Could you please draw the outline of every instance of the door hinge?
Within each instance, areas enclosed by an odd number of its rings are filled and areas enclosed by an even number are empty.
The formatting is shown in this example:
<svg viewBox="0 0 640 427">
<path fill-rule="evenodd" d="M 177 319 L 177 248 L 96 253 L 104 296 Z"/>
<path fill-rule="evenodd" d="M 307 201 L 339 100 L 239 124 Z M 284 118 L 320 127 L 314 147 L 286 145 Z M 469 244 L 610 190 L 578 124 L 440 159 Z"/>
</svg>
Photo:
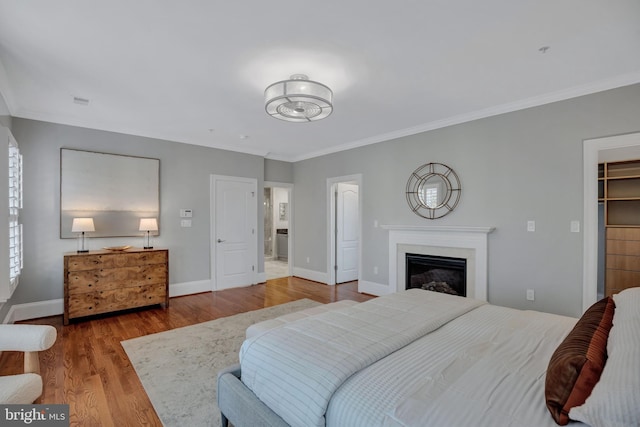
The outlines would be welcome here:
<svg viewBox="0 0 640 427">
<path fill-rule="evenodd" d="M 252 229 L 252 235 L 255 234 L 255 229 Z"/>
<path fill-rule="evenodd" d="M 334 270 L 337 271 L 338 270 L 338 266 L 336 265 L 334 265 Z"/>
<path fill-rule="evenodd" d="M 252 271 L 255 271 L 255 266 L 252 265 Z"/>
</svg>

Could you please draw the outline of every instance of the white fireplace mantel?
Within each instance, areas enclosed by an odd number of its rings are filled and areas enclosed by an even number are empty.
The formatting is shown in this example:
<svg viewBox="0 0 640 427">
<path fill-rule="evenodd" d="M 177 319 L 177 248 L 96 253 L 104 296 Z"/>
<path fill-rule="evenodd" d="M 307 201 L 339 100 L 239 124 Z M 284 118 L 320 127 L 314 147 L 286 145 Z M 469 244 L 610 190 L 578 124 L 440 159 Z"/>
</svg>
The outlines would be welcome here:
<svg viewBox="0 0 640 427">
<path fill-rule="evenodd" d="M 476 299 L 487 301 L 488 275 L 488 234 L 496 229 L 492 227 L 444 226 L 380 225 L 384 229 L 389 230 L 389 285 L 391 292 L 403 291 L 405 287 L 404 281 L 406 272 L 405 257 L 407 251 L 433 255 L 452 256 L 467 259 L 467 295 Z"/>
<path fill-rule="evenodd" d="M 432 233 L 439 232 L 464 233 L 473 233 L 488 234 L 496 229 L 493 227 L 461 226 L 423 226 L 401 225 L 380 225 L 381 228 L 396 231 L 405 231 L 428 232 Z"/>
</svg>

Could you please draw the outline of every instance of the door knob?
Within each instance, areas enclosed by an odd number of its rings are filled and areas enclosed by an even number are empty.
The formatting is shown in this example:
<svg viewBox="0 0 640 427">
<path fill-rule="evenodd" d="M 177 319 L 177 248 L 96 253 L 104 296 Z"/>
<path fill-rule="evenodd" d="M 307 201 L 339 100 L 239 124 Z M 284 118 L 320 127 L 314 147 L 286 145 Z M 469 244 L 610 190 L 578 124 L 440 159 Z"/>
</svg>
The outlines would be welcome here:
<svg viewBox="0 0 640 427">
<path fill-rule="evenodd" d="M 225 242 L 225 240 L 219 239 L 217 239 L 217 242 L 220 243 Z"/>
</svg>

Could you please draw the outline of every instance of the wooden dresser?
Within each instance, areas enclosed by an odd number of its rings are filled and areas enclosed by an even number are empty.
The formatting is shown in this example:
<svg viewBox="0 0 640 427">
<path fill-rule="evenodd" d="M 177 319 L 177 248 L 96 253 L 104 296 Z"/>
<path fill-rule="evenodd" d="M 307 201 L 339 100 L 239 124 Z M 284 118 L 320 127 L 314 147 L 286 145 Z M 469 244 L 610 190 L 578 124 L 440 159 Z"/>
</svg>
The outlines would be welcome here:
<svg viewBox="0 0 640 427">
<path fill-rule="evenodd" d="M 132 248 L 125 251 L 91 251 L 87 253 L 65 253 L 64 258 L 64 325 L 68 324 L 70 319 L 152 305 L 161 304 L 167 308 L 169 304 L 168 279 L 168 249 L 146 249 Z"/>
</svg>

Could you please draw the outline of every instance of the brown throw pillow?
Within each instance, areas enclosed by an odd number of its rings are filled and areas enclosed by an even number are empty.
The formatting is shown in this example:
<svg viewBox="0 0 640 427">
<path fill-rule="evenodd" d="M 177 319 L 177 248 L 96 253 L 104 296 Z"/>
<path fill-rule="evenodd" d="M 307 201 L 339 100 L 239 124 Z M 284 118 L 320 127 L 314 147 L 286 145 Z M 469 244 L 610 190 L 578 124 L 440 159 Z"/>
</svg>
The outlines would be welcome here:
<svg viewBox="0 0 640 427">
<path fill-rule="evenodd" d="M 566 425 L 569 421 L 568 413 L 571 408 L 583 404 L 600 378 L 603 369 L 607 358 L 606 346 L 615 308 L 615 304 L 612 298 L 606 297 L 589 308 L 578 321 L 573 329 L 555 351 L 551 357 L 547 371 L 545 386 L 545 394 L 546 404 L 554 420 L 560 425 Z"/>
</svg>

